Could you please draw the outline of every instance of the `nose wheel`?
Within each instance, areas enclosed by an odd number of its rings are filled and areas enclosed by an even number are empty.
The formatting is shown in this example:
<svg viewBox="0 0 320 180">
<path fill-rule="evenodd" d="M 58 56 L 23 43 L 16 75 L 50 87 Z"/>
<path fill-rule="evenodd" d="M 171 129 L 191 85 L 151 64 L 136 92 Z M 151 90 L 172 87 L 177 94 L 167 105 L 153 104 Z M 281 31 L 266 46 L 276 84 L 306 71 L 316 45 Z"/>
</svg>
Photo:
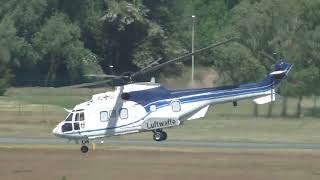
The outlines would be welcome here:
<svg viewBox="0 0 320 180">
<path fill-rule="evenodd" d="M 80 149 L 82 153 L 87 153 L 89 150 L 88 146 L 84 145 L 80 147 L 82 148 Z"/>
<path fill-rule="evenodd" d="M 87 153 L 89 150 L 88 146 L 86 145 L 90 143 L 89 139 L 87 138 L 88 139 L 84 139 L 80 142 L 82 142 L 82 145 L 80 149 L 82 153 Z"/>
<path fill-rule="evenodd" d="M 153 137 L 154 141 L 163 141 L 167 139 L 167 133 L 161 130 L 157 130 L 159 131 L 154 131 Z"/>
</svg>

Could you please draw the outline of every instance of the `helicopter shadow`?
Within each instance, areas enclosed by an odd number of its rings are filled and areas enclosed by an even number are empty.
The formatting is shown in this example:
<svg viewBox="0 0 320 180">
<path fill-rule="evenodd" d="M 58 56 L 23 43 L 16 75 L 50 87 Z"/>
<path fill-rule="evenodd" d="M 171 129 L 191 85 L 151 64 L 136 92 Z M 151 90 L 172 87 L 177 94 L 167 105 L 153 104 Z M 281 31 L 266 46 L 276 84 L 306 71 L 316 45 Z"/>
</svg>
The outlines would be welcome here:
<svg viewBox="0 0 320 180">
<path fill-rule="evenodd" d="M 122 109 L 124 100 L 121 97 L 122 94 L 124 89 L 124 86 L 120 86 L 120 89 L 118 95 L 117 95 L 115 103 L 113 107 L 112 112 L 115 112 L 116 114 L 114 118 L 110 112 L 109 118 L 110 116 L 109 121 L 106 130 L 106 134 L 111 135 L 113 135 L 117 126 L 118 122 L 120 118 L 120 110 Z"/>
</svg>

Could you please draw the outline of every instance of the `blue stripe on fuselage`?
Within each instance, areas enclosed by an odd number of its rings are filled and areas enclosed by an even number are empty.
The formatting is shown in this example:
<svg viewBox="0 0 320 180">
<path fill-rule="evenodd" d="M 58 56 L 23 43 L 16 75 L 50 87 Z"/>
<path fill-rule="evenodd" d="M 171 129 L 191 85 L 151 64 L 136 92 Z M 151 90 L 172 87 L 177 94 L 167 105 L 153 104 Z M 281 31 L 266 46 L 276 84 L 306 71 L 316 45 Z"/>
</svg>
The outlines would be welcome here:
<svg viewBox="0 0 320 180">
<path fill-rule="evenodd" d="M 148 101 L 144 98 L 149 94 L 142 91 L 136 92 L 132 94 L 130 93 L 132 100 L 144 106 L 148 113 L 151 105 L 155 105 L 159 108 L 171 104 L 171 100 L 178 100 L 182 103 L 196 102 L 199 101 L 209 100 L 222 98 L 235 96 L 254 93 L 266 91 L 271 88 L 272 84 L 266 85 L 261 86 L 260 84 L 248 84 L 239 86 L 233 89 L 229 86 L 226 88 L 214 88 L 194 89 L 178 91 L 177 90 L 173 91 L 167 91 L 166 96 L 162 96 L 162 99 L 156 96 L 149 97 L 149 99 L 154 101 Z M 152 89 L 144 91 L 152 91 Z"/>
</svg>

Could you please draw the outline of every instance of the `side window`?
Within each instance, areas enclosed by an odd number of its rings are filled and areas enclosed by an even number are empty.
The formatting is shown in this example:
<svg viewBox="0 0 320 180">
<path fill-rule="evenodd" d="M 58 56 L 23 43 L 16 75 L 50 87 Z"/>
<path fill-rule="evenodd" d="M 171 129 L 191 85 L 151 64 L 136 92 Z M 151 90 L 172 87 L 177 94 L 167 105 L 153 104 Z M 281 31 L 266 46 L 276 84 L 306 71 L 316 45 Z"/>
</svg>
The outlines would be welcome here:
<svg viewBox="0 0 320 180">
<path fill-rule="evenodd" d="M 120 108 L 119 115 L 122 120 L 123 119 L 127 119 L 128 117 L 128 110 L 125 108 L 121 109 Z"/>
<path fill-rule="evenodd" d="M 177 112 L 181 111 L 181 105 L 179 101 L 172 101 L 172 110 L 173 112 Z"/>
<path fill-rule="evenodd" d="M 116 110 L 111 110 L 110 113 L 110 118 L 116 118 L 117 116 Z"/>
<path fill-rule="evenodd" d="M 85 112 L 81 112 L 80 115 L 80 121 L 84 121 L 85 120 L 84 113 Z"/>
<path fill-rule="evenodd" d="M 100 121 L 104 122 L 108 121 L 109 117 L 108 116 L 108 112 L 107 111 L 103 111 L 101 112 L 100 113 Z"/>
<path fill-rule="evenodd" d="M 151 113 L 152 112 L 156 112 L 157 110 L 157 109 L 156 105 L 151 105 L 150 108 Z"/>
<path fill-rule="evenodd" d="M 74 123 L 74 130 L 79 130 L 80 129 L 79 124 L 80 123 Z"/>
</svg>

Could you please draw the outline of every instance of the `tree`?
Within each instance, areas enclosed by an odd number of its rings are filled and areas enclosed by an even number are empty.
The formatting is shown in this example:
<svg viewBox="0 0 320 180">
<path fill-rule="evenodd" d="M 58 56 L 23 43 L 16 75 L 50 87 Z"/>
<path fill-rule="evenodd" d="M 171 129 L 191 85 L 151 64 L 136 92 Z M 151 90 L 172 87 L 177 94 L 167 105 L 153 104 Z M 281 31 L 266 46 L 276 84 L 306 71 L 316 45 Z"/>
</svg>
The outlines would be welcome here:
<svg viewBox="0 0 320 180">
<path fill-rule="evenodd" d="M 41 25 L 46 17 L 46 13 L 47 7 L 48 5 L 46 0 L 22 0 L 18 1 L 7 1 L 7 5 L 12 7 L 8 9 L 4 9 L 7 11 L 6 16 L 10 16 L 13 21 L 14 21 L 16 29 L 17 29 L 17 36 L 25 38 L 28 42 L 31 39 L 33 34 L 38 31 Z"/>
<path fill-rule="evenodd" d="M 69 20 L 62 14 L 57 14 L 49 18 L 39 32 L 36 33 L 32 41 L 34 46 L 39 53 L 41 58 L 39 62 L 40 69 L 41 69 L 39 73 L 45 75 L 45 85 L 54 85 L 61 84 L 59 85 L 70 84 L 62 80 L 68 79 L 72 82 L 79 81 L 81 76 L 83 75 L 83 68 L 86 63 L 95 63 L 95 55 L 85 48 L 80 40 L 80 30 L 78 26 L 69 22 Z"/>
<path fill-rule="evenodd" d="M 19 67 L 20 65 L 23 61 L 18 60 L 19 58 L 20 57 L 25 56 L 27 59 L 28 52 L 24 51 L 29 48 L 30 48 L 29 44 L 24 41 L 24 39 L 16 36 L 16 30 L 14 26 L 13 21 L 9 18 L 3 18 L 0 22 L 0 75 L 1 73 L 0 82 L 0 94 L 2 95 L 5 91 L 8 86 L 9 80 L 13 77 L 11 73 L 10 68 L 14 69 L 15 67 Z"/>
<path fill-rule="evenodd" d="M 33 69 L 36 68 L 36 64 L 39 58 L 37 52 L 33 48 L 30 41 L 33 35 L 39 28 L 41 23 L 42 23 L 47 6 L 46 0 L 34 0 L 28 1 L 24 0 L 18 1 L 15 0 L 11 1 L 7 1 L 3 2 L 0 8 L 0 18 L 3 21 L 10 21 L 10 27 L 12 34 L 13 38 L 9 41 L 10 43 L 6 45 L 9 49 L 10 53 L 9 67 L 11 71 L 16 77 L 12 80 L 12 84 L 17 85 L 24 85 L 29 84 L 29 80 L 34 78 Z"/>
<path fill-rule="evenodd" d="M 9 85 L 8 83 L 10 79 L 13 76 L 10 73 L 8 66 L 8 62 L 10 58 L 10 54 L 7 49 L 2 46 L 2 43 L 0 43 L 0 95 L 3 95 L 8 87 Z"/>
<path fill-rule="evenodd" d="M 230 16 L 230 12 L 231 10 L 237 2 L 233 1 L 217 0 L 213 0 L 209 1 L 205 0 L 177 0 L 175 6 L 174 22 L 173 28 L 174 30 L 173 35 L 182 43 L 184 48 L 191 51 L 191 37 L 192 25 L 194 22 L 195 30 L 195 49 L 199 49 L 222 39 L 226 37 L 220 32 L 227 26 Z M 203 65 L 212 66 L 218 59 L 214 57 L 214 48 L 213 50 L 207 51 L 200 54 L 196 55 L 196 62 Z M 195 21 L 190 17 L 195 14 Z"/>
<path fill-rule="evenodd" d="M 19 81 L 27 81 L 30 79 L 45 81 L 44 85 L 52 85 L 63 79 L 66 82 L 61 82 L 60 85 L 83 80 L 82 74 L 89 70 L 94 71 L 99 68 L 97 62 L 107 74 L 109 65 L 114 65 L 116 72 L 134 71 L 138 68 L 143 67 L 157 58 L 162 57 L 164 61 L 177 54 L 184 52 L 180 43 L 171 36 L 172 28 L 172 11 L 174 4 L 172 1 L 166 0 L 155 2 L 147 0 L 139 1 L 123 0 L 119 1 L 113 0 L 108 1 L 98 0 L 66 1 L 68 0 L 34 0 L 28 1 L 24 0 L 18 1 L 19 0 L 5 1 L 1 0 L 3 5 L 0 8 L 0 19 L 7 17 L 13 22 L 16 36 L 23 42 L 16 46 L 18 50 L 11 53 L 9 64 L 13 74 L 16 74 L 14 84 L 27 85 Z M 84 66 L 84 59 L 90 59 L 91 66 Z M 41 85 L 37 82 L 32 82 L 32 85 Z M 144 52 L 146 48 L 149 52 Z"/>
<path fill-rule="evenodd" d="M 281 57 L 285 57 L 287 62 L 288 61 L 295 64 L 294 71 L 289 75 L 300 82 L 304 82 L 305 83 L 295 84 L 291 81 L 290 83 L 286 83 L 282 92 L 285 95 L 298 96 L 299 99 L 297 110 L 300 117 L 301 112 L 301 103 L 303 95 L 310 95 L 316 88 L 312 87 L 310 81 L 316 81 L 319 76 L 319 72 L 314 68 L 312 66 L 316 65 L 317 57 L 311 55 L 317 43 L 317 37 L 315 29 L 316 28 L 315 23 L 308 22 L 313 19 L 317 22 L 317 18 L 312 18 L 317 11 L 315 10 L 303 10 L 303 7 L 319 7 L 314 4 L 310 6 L 311 1 L 305 2 L 305 4 L 300 1 L 279 0 L 263 1 L 245 1 L 247 0 L 241 2 L 232 10 L 230 23 L 224 31 L 227 36 L 237 36 L 242 39 L 241 43 L 250 50 L 251 54 L 255 58 L 269 71 L 271 66 L 275 61 L 265 57 L 261 54 L 271 54 L 275 52 Z M 269 108 L 270 116 L 272 111 L 272 105 Z M 306 61 L 302 61 L 302 59 L 309 59 Z"/>
<path fill-rule="evenodd" d="M 1 78 L 3 79 L 1 83 L 1 89 L 7 83 L 8 79 L 8 77 L 7 79 L 9 73 L 8 69 L 11 56 L 11 51 L 10 53 L 12 39 L 16 39 L 15 33 L 16 31 L 12 23 L 13 22 L 8 19 L 5 19 L 0 22 L 0 54 L 1 72 L 3 72 L 4 73 L 0 73 L 2 75 Z"/>
<path fill-rule="evenodd" d="M 292 76 L 294 80 L 293 83 L 289 84 L 292 90 L 291 95 L 299 96 L 298 97 L 299 100 L 297 106 L 297 116 L 302 117 L 301 104 L 303 96 L 319 95 L 319 88 L 320 74 L 319 70 L 320 66 L 318 53 L 320 49 L 319 47 L 320 39 L 320 22 L 318 18 L 320 7 L 320 1 L 304 1 L 299 4 L 300 9 L 300 13 L 296 17 L 295 24 L 297 27 L 293 37 L 289 42 L 289 50 L 285 51 L 293 60 L 295 65 L 295 70 Z"/>
</svg>

